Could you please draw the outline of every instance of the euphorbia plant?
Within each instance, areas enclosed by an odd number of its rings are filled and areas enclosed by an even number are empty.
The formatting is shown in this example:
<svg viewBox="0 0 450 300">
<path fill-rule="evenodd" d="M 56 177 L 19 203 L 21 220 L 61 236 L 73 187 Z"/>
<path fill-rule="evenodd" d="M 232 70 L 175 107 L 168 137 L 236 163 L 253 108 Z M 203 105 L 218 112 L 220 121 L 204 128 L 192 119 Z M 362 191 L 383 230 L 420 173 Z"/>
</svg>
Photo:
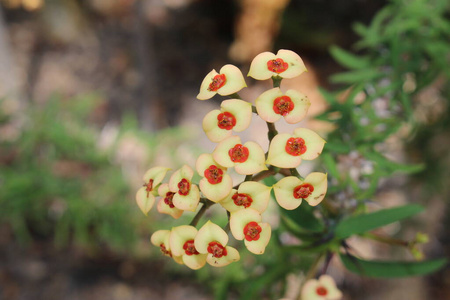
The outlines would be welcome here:
<svg viewBox="0 0 450 300">
<path fill-rule="evenodd" d="M 195 169 L 200 177 L 199 182 L 194 182 L 194 169 L 186 165 L 173 173 L 168 181 L 163 180 L 169 169 L 162 167 L 151 168 L 144 176 L 144 186 L 137 192 L 136 200 L 143 213 L 147 214 L 159 193 L 158 211 L 177 219 L 186 211 L 197 212 L 189 224 L 156 231 L 151 239 L 152 243 L 160 248 L 163 254 L 192 269 L 202 268 L 207 263 L 212 266 L 223 267 L 239 260 L 241 256 L 238 249 L 228 245 L 230 236 L 243 243 L 252 254 L 261 255 L 266 252 L 270 239 L 276 238 L 286 259 L 292 254 L 310 253 L 316 257 L 314 261 L 308 264 L 309 271 L 300 297 L 304 299 L 339 299 L 342 295 L 331 277 L 325 274 L 333 254 L 339 253 L 347 269 L 366 268 L 370 274 L 371 267 L 349 255 L 350 248 L 346 242 L 347 238 L 355 234 L 365 234 L 374 229 L 412 215 L 421 210 L 415 206 L 401 208 L 397 211 L 389 210 L 349 218 L 336 212 L 335 207 L 325 200 L 329 184 L 327 172 L 312 172 L 302 176 L 297 168 L 305 160 L 314 160 L 319 157 L 327 142 L 318 134 L 310 129 L 299 127 L 290 132 L 278 132 L 274 123 L 283 118 L 288 124 L 296 124 L 305 118 L 311 104 L 307 97 L 298 91 L 292 90 L 284 91 L 281 86 L 282 78 L 292 78 L 301 75 L 306 69 L 300 56 L 290 50 L 281 50 L 276 54 L 265 52 L 260 54 L 252 61 L 248 76 L 258 80 L 272 79 L 273 87 L 256 98 L 255 106 L 239 97 L 238 92 L 247 85 L 241 72 L 237 67 L 230 65 L 223 66 L 218 74 L 214 69 L 204 78 L 197 99 L 208 100 L 217 94 L 230 97 L 222 102 L 221 107 L 210 112 L 203 119 L 203 128 L 208 138 L 217 145 L 211 153 L 203 153 L 197 159 Z M 237 134 L 246 130 L 255 115 L 267 123 L 269 147 L 265 149 L 254 141 L 245 141 Z M 205 211 L 215 204 L 220 204 L 229 221 L 224 229 L 208 218 L 202 228 L 197 228 L 200 219 L 204 218 Z M 270 200 L 279 204 L 282 226 L 274 231 L 272 224 L 264 219 Z M 430 268 L 409 264 L 400 267 L 402 273 L 412 268 L 416 274 L 426 273 L 442 265 L 443 261 L 438 261 Z M 280 238 L 279 230 L 285 231 L 301 241 L 297 244 L 283 243 Z M 234 182 L 229 173 L 231 169 L 246 177 L 242 182 Z M 287 262 L 286 273 L 296 269 Z M 318 265 L 323 265 L 319 274 Z"/>
</svg>

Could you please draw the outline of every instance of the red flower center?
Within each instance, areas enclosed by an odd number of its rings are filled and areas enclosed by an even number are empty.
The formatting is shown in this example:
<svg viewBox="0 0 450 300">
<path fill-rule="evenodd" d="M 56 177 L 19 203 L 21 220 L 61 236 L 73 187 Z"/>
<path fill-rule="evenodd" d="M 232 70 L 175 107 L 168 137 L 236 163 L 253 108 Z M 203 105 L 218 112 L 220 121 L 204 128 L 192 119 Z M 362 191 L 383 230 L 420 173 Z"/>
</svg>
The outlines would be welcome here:
<svg viewBox="0 0 450 300">
<path fill-rule="evenodd" d="M 207 179 L 210 184 L 214 184 L 221 183 L 223 178 L 223 170 L 214 165 L 210 165 L 209 168 L 204 171 L 204 175 Z"/>
<path fill-rule="evenodd" d="M 249 154 L 249 151 L 247 147 L 245 147 L 241 144 L 237 144 L 232 148 L 228 151 L 230 158 L 233 162 L 241 163 L 245 162 L 248 158 Z"/>
<path fill-rule="evenodd" d="M 308 183 L 304 183 L 294 188 L 293 193 L 294 198 L 298 199 L 302 198 L 304 199 L 310 196 L 313 191 L 314 191 L 314 187 L 310 184 Z"/>
<path fill-rule="evenodd" d="M 160 250 L 164 255 L 172 257 L 171 251 L 166 249 L 166 247 L 163 243 L 161 244 L 160 245 Z"/>
<path fill-rule="evenodd" d="M 317 295 L 322 296 L 326 296 L 328 293 L 327 289 L 321 286 L 320 286 L 318 287 L 317 287 L 316 291 Z"/>
<path fill-rule="evenodd" d="M 295 138 L 291 137 L 293 138 L 289 138 L 286 144 L 285 149 L 287 153 L 293 156 L 300 156 L 300 155 L 305 153 L 307 149 L 304 139 L 297 137 L 299 138 Z"/>
<path fill-rule="evenodd" d="M 199 253 L 196 249 L 194 245 L 194 240 L 189 240 L 184 243 L 183 248 L 188 256 L 194 255 L 198 255 Z"/>
<path fill-rule="evenodd" d="M 223 246 L 218 242 L 214 241 L 215 242 L 210 242 L 207 249 L 208 253 L 211 253 L 213 257 L 218 258 L 222 257 L 227 255 L 227 251 L 225 247 Z"/>
<path fill-rule="evenodd" d="M 226 82 L 226 78 L 225 74 L 218 74 L 213 78 L 211 83 L 209 85 L 208 90 L 214 92 L 221 88 Z"/>
<path fill-rule="evenodd" d="M 280 74 L 288 69 L 288 63 L 284 62 L 284 60 L 280 58 L 276 58 L 278 59 L 269 60 L 267 63 L 267 66 L 270 71 Z"/>
<path fill-rule="evenodd" d="M 183 178 L 178 184 L 179 191 L 177 192 L 181 195 L 185 196 L 189 194 L 190 188 L 190 183 L 187 179 Z"/>
<path fill-rule="evenodd" d="M 224 113 L 220 113 L 217 117 L 218 121 L 218 127 L 222 129 L 231 130 L 236 124 L 236 119 L 234 115 L 229 112 L 222 112 Z"/>
<path fill-rule="evenodd" d="M 175 193 L 171 192 L 167 192 L 165 197 L 164 199 L 164 203 L 168 205 L 170 208 L 174 208 L 175 207 L 173 203 L 173 197 Z"/>
<path fill-rule="evenodd" d="M 289 96 L 282 96 L 275 99 L 274 102 L 273 108 L 274 112 L 283 116 L 284 116 L 291 112 L 294 108 L 294 104 Z"/>
<path fill-rule="evenodd" d="M 250 207 L 253 201 L 253 200 L 250 195 L 242 193 L 235 193 L 232 197 L 232 198 L 234 202 L 237 206 L 244 206 L 244 208 L 246 208 Z"/>
<path fill-rule="evenodd" d="M 149 197 L 149 193 L 153 190 L 153 184 L 154 180 L 153 179 L 149 179 L 149 182 L 148 183 L 144 183 L 144 185 L 142 186 L 146 187 L 147 197 L 147 198 Z"/>
<path fill-rule="evenodd" d="M 248 241 L 255 241 L 259 239 L 260 238 L 260 234 L 262 230 L 262 228 L 255 222 L 250 222 L 245 226 L 243 231 L 245 236 L 245 239 Z"/>
</svg>

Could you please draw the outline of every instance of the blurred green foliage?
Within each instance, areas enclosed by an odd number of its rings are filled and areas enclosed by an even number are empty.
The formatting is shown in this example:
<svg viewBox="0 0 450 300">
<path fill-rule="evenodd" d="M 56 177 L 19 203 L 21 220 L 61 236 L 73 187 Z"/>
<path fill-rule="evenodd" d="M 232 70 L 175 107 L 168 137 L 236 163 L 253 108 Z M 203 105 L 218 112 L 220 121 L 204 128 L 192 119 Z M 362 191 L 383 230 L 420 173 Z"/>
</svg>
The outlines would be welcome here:
<svg viewBox="0 0 450 300">
<path fill-rule="evenodd" d="M 136 228 L 132 216 L 134 207 L 130 203 L 129 188 L 124 180 L 119 166 L 112 164 L 107 152 L 99 150 L 97 142 L 99 132 L 90 123 L 89 117 L 97 102 L 95 96 L 86 96 L 66 101 L 56 96 L 42 105 L 33 104 L 28 107 L 24 116 L 25 124 L 18 138 L 11 141 L 3 141 L 1 145 L 3 161 L 0 165 L 0 223 L 9 225 L 17 238 L 23 242 L 36 238 L 54 238 L 57 245 L 66 245 L 70 240 L 79 245 L 93 246 L 106 245 L 121 250 L 136 240 Z M 4 126 L 9 119 L 5 116 L 2 120 Z"/>
</svg>

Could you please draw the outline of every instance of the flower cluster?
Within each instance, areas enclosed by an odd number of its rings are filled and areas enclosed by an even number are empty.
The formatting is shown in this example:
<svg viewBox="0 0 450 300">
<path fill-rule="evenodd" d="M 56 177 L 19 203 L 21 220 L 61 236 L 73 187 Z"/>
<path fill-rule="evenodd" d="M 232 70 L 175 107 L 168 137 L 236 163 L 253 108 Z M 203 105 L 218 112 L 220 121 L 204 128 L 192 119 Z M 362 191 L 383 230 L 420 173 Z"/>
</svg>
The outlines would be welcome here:
<svg viewBox="0 0 450 300">
<path fill-rule="evenodd" d="M 163 254 L 193 269 L 199 269 L 207 263 L 219 267 L 241 259 L 238 250 L 227 245 L 229 241 L 228 230 L 237 241 L 242 240 L 249 251 L 255 254 L 263 254 L 270 239 L 272 230 L 270 224 L 263 221 L 263 214 L 268 206 L 273 190 L 277 203 L 286 210 L 292 210 L 298 207 L 304 199 L 310 206 L 318 205 L 323 199 L 327 190 L 327 174 L 314 172 L 303 178 L 296 169 L 303 160 L 313 160 L 319 156 L 326 142 L 316 133 L 306 128 L 297 128 L 291 133 L 277 133 L 274 123 L 283 117 L 287 123 L 296 124 L 304 119 L 311 104 L 307 97 L 298 91 L 292 90 L 283 91 L 280 87 L 282 78 L 293 78 L 303 73 L 306 68 L 301 58 L 294 52 L 287 50 L 280 50 L 276 55 L 268 52 L 260 54 L 252 61 L 248 75 L 257 80 L 273 79 L 274 87 L 263 93 L 254 100 L 254 105 L 241 99 L 237 93 L 247 85 L 240 69 L 232 65 L 226 65 L 220 69 L 220 73 L 213 70 L 203 79 L 197 99 L 208 100 L 217 94 L 231 97 L 221 103 L 220 109 L 216 109 L 208 113 L 203 120 L 203 128 L 208 138 L 217 145 L 211 153 L 205 153 L 199 156 L 196 162 L 195 169 L 201 178 L 199 182 L 193 182 L 194 169 L 186 165 L 177 170 L 163 183 L 169 169 L 162 167 L 154 167 L 147 171 L 143 178 L 144 183 L 136 195 L 137 204 L 144 214 L 148 213 L 159 195 L 157 208 L 160 213 L 167 214 L 177 219 L 186 211 L 197 212 L 191 224 L 174 227 L 169 230 L 159 230 L 152 235 L 151 242 L 160 249 Z M 255 141 L 244 141 L 236 134 L 248 128 L 254 115 L 263 119 L 268 125 L 269 146 L 267 152 Z M 197 223 L 207 208 L 217 203 L 227 211 L 229 223 L 226 231 L 209 219 L 200 229 L 196 228 Z M 234 183 L 227 171 L 233 167 L 235 172 L 246 176 L 242 183 Z M 279 180 L 270 187 L 258 181 L 269 176 L 275 176 Z"/>
</svg>

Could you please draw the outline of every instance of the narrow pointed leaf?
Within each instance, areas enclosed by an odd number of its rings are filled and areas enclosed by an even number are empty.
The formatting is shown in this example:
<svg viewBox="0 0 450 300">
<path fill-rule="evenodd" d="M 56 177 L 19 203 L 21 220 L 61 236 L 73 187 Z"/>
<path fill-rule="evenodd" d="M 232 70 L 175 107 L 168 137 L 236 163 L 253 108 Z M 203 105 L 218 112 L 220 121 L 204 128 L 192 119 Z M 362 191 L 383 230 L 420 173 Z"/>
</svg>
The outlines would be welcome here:
<svg viewBox="0 0 450 300">
<path fill-rule="evenodd" d="M 357 274 L 377 278 L 395 278 L 425 275 L 436 271 L 447 265 L 447 259 L 438 259 L 425 261 L 399 262 L 377 261 L 372 261 L 362 260 L 353 256 L 341 254 L 340 256 L 343 263 L 348 270 Z"/>
<path fill-rule="evenodd" d="M 380 210 L 372 213 L 362 214 L 345 219 L 336 226 L 335 235 L 337 238 L 344 239 L 350 237 L 351 235 L 364 233 L 406 218 L 410 217 L 423 211 L 423 207 L 415 204 L 412 204 L 388 209 Z"/>
</svg>

